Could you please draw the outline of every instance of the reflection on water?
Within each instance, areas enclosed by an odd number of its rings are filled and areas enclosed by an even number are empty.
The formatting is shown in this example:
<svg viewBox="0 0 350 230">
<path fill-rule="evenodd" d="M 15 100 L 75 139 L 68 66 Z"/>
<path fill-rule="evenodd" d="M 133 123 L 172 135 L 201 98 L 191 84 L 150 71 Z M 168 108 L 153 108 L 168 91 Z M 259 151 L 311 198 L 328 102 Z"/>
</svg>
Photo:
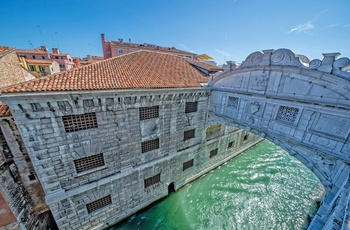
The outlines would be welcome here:
<svg viewBox="0 0 350 230">
<path fill-rule="evenodd" d="M 167 198 L 141 212 L 134 215 L 111 229 L 117 230 L 124 229 L 156 230 L 167 229 L 235 229 L 240 230 L 245 229 L 249 230 L 276 229 L 305 229 L 308 214 L 317 211 L 315 201 L 320 200 L 324 190 L 318 179 L 301 163 L 280 148 L 267 141 L 263 142 L 190 184 L 187 185 Z"/>
</svg>

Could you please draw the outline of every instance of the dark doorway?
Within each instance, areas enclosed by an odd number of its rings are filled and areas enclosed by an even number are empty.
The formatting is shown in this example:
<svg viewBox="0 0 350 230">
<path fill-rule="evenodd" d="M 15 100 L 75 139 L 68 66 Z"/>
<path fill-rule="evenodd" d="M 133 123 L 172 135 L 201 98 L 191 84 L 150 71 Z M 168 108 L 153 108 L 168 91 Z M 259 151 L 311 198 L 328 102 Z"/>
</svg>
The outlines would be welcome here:
<svg viewBox="0 0 350 230">
<path fill-rule="evenodd" d="M 173 182 L 169 184 L 168 189 L 168 194 L 170 194 L 174 192 L 175 192 L 175 187 L 174 182 Z"/>
</svg>

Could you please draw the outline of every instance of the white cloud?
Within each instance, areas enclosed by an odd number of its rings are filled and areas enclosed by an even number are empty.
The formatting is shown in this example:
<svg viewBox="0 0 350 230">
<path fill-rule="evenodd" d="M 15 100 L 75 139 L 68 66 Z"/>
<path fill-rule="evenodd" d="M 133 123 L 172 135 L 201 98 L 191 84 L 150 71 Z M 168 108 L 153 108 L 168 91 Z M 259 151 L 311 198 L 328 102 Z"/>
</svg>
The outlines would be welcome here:
<svg viewBox="0 0 350 230">
<path fill-rule="evenodd" d="M 328 26 L 328 28 L 332 28 L 341 26 L 341 24 L 339 23 L 337 24 L 333 24 Z"/>
<path fill-rule="evenodd" d="M 225 56 L 226 57 L 230 57 L 233 55 L 229 53 L 228 52 L 217 49 L 214 50 L 219 53 L 220 53 L 220 54 Z"/>
<path fill-rule="evenodd" d="M 290 30 L 288 33 L 296 32 L 300 32 L 310 30 L 314 28 L 313 22 L 315 22 L 315 20 L 313 21 L 309 21 L 301 25 L 299 25 Z"/>
<path fill-rule="evenodd" d="M 344 27 L 350 27 L 350 24 L 346 24 L 344 25 L 342 26 Z"/>
</svg>

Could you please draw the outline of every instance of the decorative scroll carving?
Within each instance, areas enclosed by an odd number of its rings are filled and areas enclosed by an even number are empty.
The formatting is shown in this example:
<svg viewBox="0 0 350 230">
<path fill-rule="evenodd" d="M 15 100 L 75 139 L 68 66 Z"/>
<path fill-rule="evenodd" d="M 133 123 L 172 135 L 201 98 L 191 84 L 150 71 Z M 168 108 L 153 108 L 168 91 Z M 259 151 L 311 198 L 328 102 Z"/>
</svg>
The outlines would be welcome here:
<svg viewBox="0 0 350 230">
<path fill-rule="evenodd" d="M 310 61 L 306 56 L 293 53 L 290 49 L 279 49 L 277 50 L 268 50 L 261 52 L 258 51 L 251 54 L 247 57 L 237 69 L 248 67 L 259 66 L 270 66 L 277 65 L 292 66 L 329 73 L 350 80 L 350 72 L 343 71 L 344 68 L 350 65 L 350 59 L 345 57 L 336 59 L 341 53 L 327 53 L 323 54 L 324 57 L 322 61 L 317 59 Z M 230 67 L 230 63 L 224 68 L 226 72 L 227 71 L 235 70 L 235 68 Z"/>
<path fill-rule="evenodd" d="M 259 52 L 255 52 L 251 54 L 250 54 L 246 59 L 241 65 L 240 67 L 255 66 L 259 64 L 263 59 L 263 53 Z"/>
<path fill-rule="evenodd" d="M 312 60 L 309 64 L 308 70 L 309 69 L 315 69 L 319 68 L 322 64 L 322 61 L 318 59 L 316 59 Z"/>
</svg>

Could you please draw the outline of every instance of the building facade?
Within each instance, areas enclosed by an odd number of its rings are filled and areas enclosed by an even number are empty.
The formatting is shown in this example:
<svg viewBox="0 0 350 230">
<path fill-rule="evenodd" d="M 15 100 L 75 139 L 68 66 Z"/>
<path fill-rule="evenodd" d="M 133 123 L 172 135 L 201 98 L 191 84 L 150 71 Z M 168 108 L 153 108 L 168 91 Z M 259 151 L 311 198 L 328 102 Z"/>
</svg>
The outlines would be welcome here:
<svg viewBox="0 0 350 230">
<path fill-rule="evenodd" d="M 52 48 L 52 53 L 49 53 L 47 47 L 43 46 L 39 48 L 31 50 L 23 49 L 17 49 L 16 52 L 21 61 L 22 65 L 27 69 L 33 73 L 38 76 L 44 76 L 62 71 L 70 70 L 75 67 L 74 59 L 68 54 L 61 54 L 58 48 Z M 58 65 L 58 71 L 57 68 L 57 63 Z"/>
<path fill-rule="evenodd" d="M 164 53 L 192 59 L 197 59 L 198 55 L 193 53 L 177 49 L 174 47 L 164 47 L 153 44 L 146 43 L 142 44 L 132 43 L 130 38 L 128 42 L 126 42 L 122 39 L 119 38 L 118 41 L 106 41 L 105 39 L 105 35 L 101 33 L 102 47 L 103 51 L 104 59 L 106 59 L 141 50 L 148 50 L 150 51 Z"/>
<path fill-rule="evenodd" d="M 202 87 L 213 72 L 218 72 L 220 68 L 182 57 L 146 51 L 141 51 L 131 54 L 113 58 L 66 72 L 2 90 L 2 98 L 10 107 L 31 161 L 45 193 L 45 199 L 60 229 L 95 229 L 108 227 L 177 189 L 223 163 L 261 140 L 256 136 L 235 128 L 218 125 L 206 126 L 209 91 Z"/>
<path fill-rule="evenodd" d="M 14 48 L 8 47 L 0 47 L 0 88 L 8 86 L 22 82 L 30 80 L 35 78 L 35 76 L 33 75 L 22 66 L 17 56 Z"/>
</svg>

